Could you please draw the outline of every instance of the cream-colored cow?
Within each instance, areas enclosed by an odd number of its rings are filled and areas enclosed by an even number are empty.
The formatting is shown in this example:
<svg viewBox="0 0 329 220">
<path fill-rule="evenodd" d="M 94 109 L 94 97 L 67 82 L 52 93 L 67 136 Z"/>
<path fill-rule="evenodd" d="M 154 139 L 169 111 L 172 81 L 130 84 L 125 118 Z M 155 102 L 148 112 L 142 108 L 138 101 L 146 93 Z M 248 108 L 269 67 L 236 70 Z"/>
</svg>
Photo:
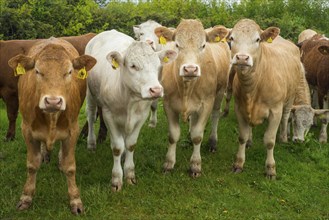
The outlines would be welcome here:
<svg viewBox="0 0 329 220">
<path fill-rule="evenodd" d="M 280 138 L 282 142 L 287 142 L 287 124 L 291 108 L 293 104 L 300 80 L 301 74 L 305 75 L 300 60 L 299 49 L 292 43 L 279 36 L 280 28 L 272 27 L 262 31 L 258 24 L 252 20 L 246 19 L 241 19 L 233 28 L 230 34 L 229 39 L 231 43 L 232 63 L 237 72 L 234 78 L 233 85 L 233 94 L 235 98 L 235 110 L 239 126 L 239 148 L 234 166 L 234 172 L 241 172 L 245 161 L 245 149 L 247 141 L 251 135 L 252 127 L 262 123 L 266 118 L 268 121 L 268 125 L 264 135 L 264 143 L 267 150 L 267 157 L 265 166 L 267 176 L 271 179 L 275 179 L 276 175 L 275 161 L 273 154 L 276 138 L 278 128 L 281 121 L 280 134 Z"/>
<path fill-rule="evenodd" d="M 179 118 L 181 114 L 183 121 L 190 120 L 190 133 L 194 148 L 190 161 L 190 169 L 192 177 L 198 177 L 201 173 L 201 161 L 200 148 L 203 137 L 204 129 L 211 112 L 212 114 L 212 131 L 209 139 L 211 151 L 215 151 L 217 144 L 217 125 L 218 125 L 220 105 L 226 88 L 230 61 L 230 52 L 227 43 L 207 43 L 223 38 L 228 32 L 225 27 L 221 27 L 215 28 L 207 34 L 202 24 L 200 21 L 190 19 L 181 21 L 176 30 L 172 30 L 165 27 L 158 27 L 155 32 L 162 42 L 167 41 L 174 41 L 178 52 L 178 58 L 173 62 L 163 66 L 162 79 L 162 84 L 164 88 L 164 106 L 169 125 L 169 145 L 164 166 L 165 171 L 173 170 L 176 159 L 176 145 L 180 135 Z"/>
</svg>

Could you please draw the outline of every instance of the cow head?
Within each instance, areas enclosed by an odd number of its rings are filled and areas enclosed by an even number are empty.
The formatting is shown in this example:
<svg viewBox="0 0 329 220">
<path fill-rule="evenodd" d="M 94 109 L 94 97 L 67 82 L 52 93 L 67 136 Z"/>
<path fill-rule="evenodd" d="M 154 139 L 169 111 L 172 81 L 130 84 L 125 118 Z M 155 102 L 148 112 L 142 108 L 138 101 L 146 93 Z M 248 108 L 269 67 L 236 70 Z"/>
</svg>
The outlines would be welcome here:
<svg viewBox="0 0 329 220">
<path fill-rule="evenodd" d="M 313 124 L 313 120 L 314 116 L 315 116 L 321 119 L 329 119 L 329 109 L 314 109 L 309 105 L 297 105 L 292 107 L 291 111 L 291 115 L 293 130 L 293 135 L 292 139 L 295 143 L 296 141 L 300 142 L 304 142 L 305 137 L 308 133 L 310 129 Z"/>
<path fill-rule="evenodd" d="M 96 64 L 96 60 L 92 56 L 84 55 L 78 57 L 78 53 L 76 51 L 76 58 L 73 58 L 63 46 L 58 44 L 52 44 L 50 43 L 43 48 L 33 57 L 22 55 L 18 55 L 9 60 L 8 64 L 16 71 L 19 67 L 20 71 L 24 71 L 27 76 L 23 80 L 31 80 L 35 81 L 35 86 L 36 92 L 39 97 L 39 108 L 45 112 L 51 113 L 52 112 L 65 111 L 67 104 L 67 97 L 70 96 L 70 88 L 75 85 L 72 85 L 72 81 L 78 76 L 78 71 L 88 71 Z"/>
<path fill-rule="evenodd" d="M 162 26 L 158 23 L 154 21 L 150 20 L 149 20 L 141 24 L 133 26 L 133 32 L 134 30 L 136 40 L 148 43 L 155 51 L 159 51 L 162 49 L 162 45 L 159 42 L 157 37 L 154 32 L 155 28 Z"/>
<path fill-rule="evenodd" d="M 152 99 L 164 96 L 163 95 L 163 88 L 160 83 L 158 79 L 159 71 L 161 64 L 167 63 L 175 59 L 177 55 L 176 51 L 170 50 L 166 50 L 158 52 L 154 52 L 148 44 L 144 42 L 135 42 L 130 45 L 123 57 L 119 52 L 115 51 L 110 52 L 107 56 L 107 60 L 111 63 L 113 69 L 120 69 L 120 73 L 124 83 L 135 95 L 144 99 Z"/>
<path fill-rule="evenodd" d="M 188 19 L 186 20 L 182 20 L 175 30 L 165 27 L 159 27 L 155 29 L 155 33 L 160 41 L 174 41 L 176 48 L 178 52 L 178 56 L 176 60 L 176 64 L 179 69 L 179 75 L 182 76 L 185 81 L 189 80 L 193 80 L 201 75 L 201 67 L 202 59 L 205 54 L 205 51 L 207 46 L 207 42 L 216 42 L 216 38 L 222 39 L 226 36 L 228 32 L 225 27 L 214 27 L 211 31 L 207 33 L 204 28 L 201 22 L 197 20 Z"/>
<path fill-rule="evenodd" d="M 252 20 L 248 19 L 242 19 L 234 26 L 228 37 L 231 44 L 232 64 L 237 66 L 238 70 L 249 70 L 257 61 L 261 53 L 261 45 L 265 43 L 270 43 L 278 36 L 280 32 L 279 28 L 273 27 L 267 28 L 266 30 L 262 31 L 258 24 Z"/>
</svg>

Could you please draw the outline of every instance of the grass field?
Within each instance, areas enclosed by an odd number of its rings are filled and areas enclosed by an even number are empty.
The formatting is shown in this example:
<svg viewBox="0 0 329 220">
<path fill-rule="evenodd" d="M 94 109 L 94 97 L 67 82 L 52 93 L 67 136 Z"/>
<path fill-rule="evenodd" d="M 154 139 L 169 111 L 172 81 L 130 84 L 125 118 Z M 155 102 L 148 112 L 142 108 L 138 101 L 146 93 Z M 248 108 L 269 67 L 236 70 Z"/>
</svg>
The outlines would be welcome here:
<svg viewBox="0 0 329 220">
<path fill-rule="evenodd" d="M 215 154 L 208 152 L 207 139 L 209 135 L 210 126 L 207 127 L 201 153 L 202 157 L 202 176 L 197 179 L 190 178 L 187 171 L 192 150 L 187 138 L 187 125 L 182 125 L 182 136 L 177 148 L 177 162 L 172 173 L 166 174 L 162 173 L 162 165 L 164 161 L 167 147 L 167 123 L 161 105 L 159 111 L 158 126 L 154 129 L 148 128 L 146 123 L 142 129 L 135 153 L 136 174 L 138 183 L 134 187 L 125 183 L 121 192 L 115 193 L 111 191 L 112 154 L 110 148 L 108 139 L 102 144 L 97 146 L 96 152 L 89 152 L 86 148 L 86 140 L 79 140 L 76 150 L 77 172 L 77 182 L 85 209 L 85 213 L 79 218 L 84 219 L 221 219 L 329 219 L 329 144 L 321 144 L 315 140 L 319 129 L 313 129 L 304 144 L 277 144 L 275 148 L 275 156 L 278 176 L 276 181 L 271 181 L 265 178 L 264 169 L 266 154 L 262 139 L 265 125 L 255 128 L 253 137 L 254 143 L 253 147 L 247 150 L 245 169 L 241 174 L 234 174 L 231 170 L 238 146 L 237 122 L 233 110 L 226 118 L 219 120 L 219 139 L 218 150 Z M 18 201 L 26 179 L 26 148 L 21 133 L 18 122 L 16 139 L 11 142 L 3 142 L 8 124 L 4 104 L 0 100 L 0 219 L 29 219 L 33 220 L 42 219 L 75 219 L 70 212 L 67 191 L 66 177 L 57 169 L 57 161 L 58 145 L 54 150 L 49 164 L 42 164 L 37 176 L 36 194 L 29 210 L 21 212 L 16 211 L 15 205 Z M 85 113 L 83 108 L 80 115 L 80 124 L 85 123 Z"/>
</svg>

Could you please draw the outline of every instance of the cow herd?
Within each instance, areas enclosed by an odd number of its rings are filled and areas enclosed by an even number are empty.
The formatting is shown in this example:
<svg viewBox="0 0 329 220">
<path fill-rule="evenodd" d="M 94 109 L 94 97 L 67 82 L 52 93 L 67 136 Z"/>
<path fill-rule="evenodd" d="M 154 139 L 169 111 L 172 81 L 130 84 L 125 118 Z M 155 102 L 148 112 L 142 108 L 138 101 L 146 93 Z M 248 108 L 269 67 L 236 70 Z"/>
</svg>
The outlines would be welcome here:
<svg viewBox="0 0 329 220">
<path fill-rule="evenodd" d="M 279 27 L 270 27 L 263 31 L 255 21 L 248 19 L 243 19 L 236 23 L 232 29 L 219 25 L 205 30 L 200 20 L 183 19 L 176 28 L 165 27 L 151 20 L 133 27 L 136 39 L 115 30 L 111 30 L 96 34 L 38 40 L 22 40 L 0 41 L 0 96 L 6 104 L 9 127 L 5 138 L 9 141 L 15 139 L 15 123 L 19 111 L 22 116 L 22 132 L 27 148 L 27 179 L 17 208 L 24 211 L 31 205 L 36 186 L 36 175 L 42 161 L 47 162 L 55 141 L 60 141 L 59 168 L 67 177 L 69 199 L 72 214 L 80 214 L 84 210 L 76 180 L 75 148 L 79 134 L 78 119 L 79 112 L 86 97 L 87 122 L 83 134 L 87 136 L 87 148 L 95 151 L 97 142 L 94 128 L 94 124 L 99 112 L 101 123 L 102 135 L 99 139 L 104 140 L 108 129 L 110 138 L 113 160 L 111 185 L 114 192 L 122 189 L 123 179 L 129 184 L 137 184 L 133 156 L 139 133 L 151 110 L 149 126 L 154 128 L 157 124 L 157 100 L 163 97 L 163 104 L 168 123 L 168 149 L 163 167 L 165 172 L 173 170 L 176 160 L 176 146 L 180 136 L 180 121 L 189 123 L 189 135 L 194 148 L 190 160 L 190 176 L 195 178 L 201 175 L 201 158 L 200 149 L 207 120 L 211 120 L 211 130 L 209 139 L 210 151 L 215 152 L 217 148 L 218 134 L 217 126 L 222 115 L 227 114 L 230 97 L 234 95 L 234 110 L 238 122 L 239 144 L 233 171 L 237 173 L 243 170 L 246 148 L 252 144 L 252 128 L 268 120 L 263 140 L 268 154 L 264 165 L 268 179 L 276 179 L 275 160 L 273 154 L 278 129 L 280 142 L 288 142 L 289 135 L 293 141 L 303 141 L 311 126 L 320 118 L 321 126 L 319 142 L 327 142 L 327 126 L 329 119 L 328 101 L 329 79 L 329 39 L 311 30 L 305 30 L 300 34 L 297 46 L 292 42 L 281 37 Z M 222 101 L 226 101 L 225 110 L 221 110 Z"/>
</svg>

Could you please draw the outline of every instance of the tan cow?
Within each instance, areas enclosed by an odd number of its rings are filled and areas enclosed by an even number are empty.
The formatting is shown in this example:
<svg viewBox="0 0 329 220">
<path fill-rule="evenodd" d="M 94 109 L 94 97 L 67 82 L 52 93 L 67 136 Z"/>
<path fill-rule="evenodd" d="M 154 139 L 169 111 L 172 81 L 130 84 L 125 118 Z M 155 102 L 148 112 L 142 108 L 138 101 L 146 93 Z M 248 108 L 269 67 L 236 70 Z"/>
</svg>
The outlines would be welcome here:
<svg viewBox="0 0 329 220">
<path fill-rule="evenodd" d="M 227 33 L 226 28 L 222 27 L 215 28 L 207 34 L 201 22 L 197 20 L 182 20 L 175 31 L 171 30 L 165 27 L 156 28 L 155 31 L 158 37 L 167 41 L 174 41 L 178 52 L 178 57 L 174 62 L 163 66 L 162 79 L 162 84 L 164 88 L 164 107 L 169 125 L 169 145 L 164 166 L 165 171 L 169 171 L 173 169 L 176 161 L 176 145 L 180 135 L 179 118 L 181 114 L 183 122 L 190 120 L 190 134 L 194 149 L 190 161 L 190 169 L 192 177 L 198 177 L 201 173 L 201 162 L 200 147 L 203 139 L 204 129 L 211 112 L 212 114 L 212 128 L 210 138 L 210 150 L 215 152 L 217 143 L 217 128 L 219 117 L 220 105 L 226 88 L 227 82 L 230 58 L 230 52 L 227 43 L 215 44 L 208 43 L 207 41 L 214 42 L 216 37 L 223 38 Z"/>
<path fill-rule="evenodd" d="M 18 55 L 9 60 L 9 64 L 20 77 L 18 83 L 19 110 L 22 116 L 22 131 L 27 147 L 27 166 L 28 174 L 24 189 L 17 207 L 20 211 L 26 209 L 31 205 L 33 195 L 35 194 L 36 178 L 36 173 L 40 166 L 42 160 L 41 147 L 45 146 L 49 152 L 56 141 L 60 141 L 61 145 L 59 160 L 60 169 L 63 171 L 67 178 L 68 190 L 70 201 L 71 210 L 73 214 L 79 214 L 83 211 L 83 207 L 80 197 L 79 189 L 77 188 L 75 178 L 76 169 L 75 158 L 75 147 L 79 131 L 78 120 L 78 116 L 80 108 L 84 100 L 86 91 L 86 81 L 82 78 L 85 78 L 88 71 L 95 65 L 96 61 L 93 57 L 86 55 L 79 56 L 78 52 L 71 44 L 64 40 L 53 38 L 36 43 L 32 48 L 27 55 Z"/>
<path fill-rule="evenodd" d="M 275 160 L 273 154 L 276 138 L 276 134 L 281 121 L 280 138 L 283 142 L 287 142 L 287 124 L 291 108 L 294 101 L 301 75 L 305 75 L 300 60 L 299 49 L 292 43 L 278 36 L 280 31 L 279 28 L 273 27 L 268 28 L 262 31 L 257 23 L 252 20 L 246 19 L 241 19 L 233 28 L 228 39 L 231 41 L 232 63 L 237 71 L 233 83 L 233 94 L 235 98 L 235 110 L 239 126 L 239 148 L 235 162 L 233 167 L 235 172 L 241 172 L 245 161 L 245 149 L 248 138 L 251 137 L 252 127 L 262 123 L 266 118 L 268 121 L 268 125 L 264 135 L 264 143 L 267 149 L 267 157 L 265 165 L 267 177 L 274 180 L 276 176 Z"/>
<path fill-rule="evenodd" d="M 16 121 L 18 113 L 18 93 L 17 88 L 18 78 L 14 76 L 13 71 L 8 64 L 9 59 L 19 54 L 27 54 L 30 49 L 36 42 L 40 41 L 40 38 L 35 40 L 16 40 L 0 41 L 0 96 L 3 100 L 6 105 L 7 115 L 9 123 L 8 130 L 6 136 L 7 141 L 13 140 L 15 136 L 16 125 Z M 84 50 L 86 45 L 91 38 L 96 35 L 93 33 L 88 33 L 87 35 L 63 37 L 61 38 L 68 41 L 76 48 L 80 55 L 84 55 Z"/>
</svg>

